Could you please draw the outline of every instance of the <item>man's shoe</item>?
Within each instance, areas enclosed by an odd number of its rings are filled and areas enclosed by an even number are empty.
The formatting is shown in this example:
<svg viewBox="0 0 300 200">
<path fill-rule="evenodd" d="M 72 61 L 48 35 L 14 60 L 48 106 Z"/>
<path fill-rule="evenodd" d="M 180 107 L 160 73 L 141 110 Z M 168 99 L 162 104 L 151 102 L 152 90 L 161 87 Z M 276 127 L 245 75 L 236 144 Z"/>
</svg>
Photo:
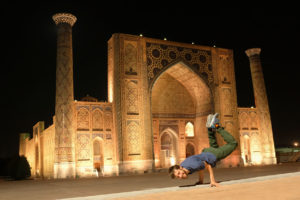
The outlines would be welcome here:
<svg viewBox="0 0 300 200">
<path fill-rule="evenodd" d="M 209 128 L 211 127 L 211 123 L 213 116 L 213 114 L 209 114 L 207 117 L 206 127 Z"/>
<path fill-rule="evenodd" d="M 215 115 L 210 114 L 207 119 L 206 127 L 209 128 L 218 128 L 220 126 L 219 123 L 219 119 L 217 118 L 219 114 L 217 113 L 213 114 Z"/>
</svg>

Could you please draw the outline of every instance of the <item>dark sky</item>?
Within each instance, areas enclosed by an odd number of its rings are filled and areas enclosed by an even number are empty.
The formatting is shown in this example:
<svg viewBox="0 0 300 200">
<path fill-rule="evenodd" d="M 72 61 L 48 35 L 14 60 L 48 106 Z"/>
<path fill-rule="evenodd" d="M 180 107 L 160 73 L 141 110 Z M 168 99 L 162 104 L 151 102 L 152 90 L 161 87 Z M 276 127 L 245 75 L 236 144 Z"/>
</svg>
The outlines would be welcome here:
<svg viewBox="0 0 300 200">
<path fill-rule="evenodd" d="M 294 10 L 280 8 L 276 9 L 256 8 L 247 9 L 241 8 L 223 8 L 207 7 L 191 4 L 169 4 L 169 6 L 158 4 L 139 6 L 135 3 L 130 4 L 114 2 L 110 4 L 97 5 L 87 1 L 83 3 L 70 3 L 76 1 L 61 1 L 57 3 L 52 2 L 31 4 L 31 3 L 2 5 L 1 19 L 1 103 L 0 158 L 11 156 L 18 153 L 18 134 L 22 132 L 32 132 L 32 126 L 39 121 L 45 121 L 46 128 L 51 124 L 54 113 L 56 54 L 56 27 L 52 19 L 52 15 L 58 12 L 69 12 L 75 15 L 78 19 L 73 28 L 74 78 L 74 89 L 75 99 L 80 99 L 88 94 L 102 100 L 107 100 L 107 42 L 113 33 L 124 33 L 137 35 L 141 33 L 145 36 L 160 39 L 166 38 L 171 41 L 211 46 L 233 49 L 235 62 L 238 102 L 238 107 L 249 107 L 254 105 L 253 91 L 248 58 L 244 52 L 248 48 L 258 47 L 262 49 L 261 58 L 270 106 L 274 137 L 276 146 L 289 145 L 293 141 L 300 141 L 299 124 L 298 116 L 300 99 L 298 78 L 299 58 L 299 32 L 300 22 Z"/>
</svg>

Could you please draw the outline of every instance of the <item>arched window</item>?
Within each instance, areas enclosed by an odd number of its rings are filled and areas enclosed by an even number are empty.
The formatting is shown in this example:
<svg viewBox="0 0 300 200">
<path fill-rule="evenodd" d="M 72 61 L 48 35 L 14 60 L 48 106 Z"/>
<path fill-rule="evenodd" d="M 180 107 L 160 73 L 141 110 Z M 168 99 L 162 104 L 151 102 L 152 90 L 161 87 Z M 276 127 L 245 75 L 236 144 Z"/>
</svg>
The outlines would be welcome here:
<svg viewBox="0 0 300 200">
<path fill-rule="evenodd" d="M 93 130 L 103 130 L 103 115 L 101 111 L 99 110 L 101 109 L 95 109 L 97 110 L 93 111 L 92 118 L 92 122 Z"/>
<path fill-rule="evenodd" d="M 194 137 L 194 125 L 190 122 L 189 121 L 186 125 L 185 130 L 186 137 Z"/>
<path fill-rule="evenodd" d="M 97 140 L 95 140 L 93 145 L 94 147 L 94 156 L 100 156 L 100 142 Z"/>
</svg>

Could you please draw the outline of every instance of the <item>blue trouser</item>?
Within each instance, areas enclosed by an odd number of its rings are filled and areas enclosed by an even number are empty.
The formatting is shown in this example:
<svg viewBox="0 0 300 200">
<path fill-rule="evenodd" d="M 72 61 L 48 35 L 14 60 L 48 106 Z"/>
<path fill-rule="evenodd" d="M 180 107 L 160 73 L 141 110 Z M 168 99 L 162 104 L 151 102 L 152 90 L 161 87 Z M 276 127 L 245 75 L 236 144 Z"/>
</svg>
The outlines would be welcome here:
<svg viewBox="0 0 300 200">
<path fill-rule="evenodd" d="M 237 142 L 232 135 L 231 135 L 225 130 L 221 127 L 219 127 L 216 131 L 220 134 L 226 143 L 226 144 L 220 147 L 219 146 L 216 139 L 215 132 L 210 129 L 209 127 L 208 131 L 208 134 L 210 147 L 208 148 L 203 149 L 202 153 L 203 152 L 210 152 L 214 154 L 216 156 L 217 160 L 220 160 L 226 157 L 232 153 L 235 149 L 237 146 Z"/>
</svg>

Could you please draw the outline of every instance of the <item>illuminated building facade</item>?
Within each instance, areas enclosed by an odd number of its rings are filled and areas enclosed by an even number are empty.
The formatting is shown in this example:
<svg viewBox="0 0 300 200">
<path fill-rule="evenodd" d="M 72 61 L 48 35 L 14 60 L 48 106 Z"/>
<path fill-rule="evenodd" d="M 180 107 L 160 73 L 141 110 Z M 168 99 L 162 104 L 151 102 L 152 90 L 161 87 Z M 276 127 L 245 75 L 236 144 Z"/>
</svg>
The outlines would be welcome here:
<svg viewBox="0 0 300 200">
<path fill-rule="evenodd" d="M 188 156 L 200 153 L 202 149 L 208 146 L 207 130 L 205 126 L 207 115 L 216 112 L 220 113 L 221 124 L 239 141 L 239 147 L 228 157 L 219 163 L 219 167 L 233 167 L 245 165 L 275 164 L 276 161 L 270 115 L 262 71 L 259 58 L 260 49 L 250 49 L 245 52 L 249 56 L 256 103 L 256 108 L 238 108 L 234 68 L 233 51 L 228 49 L 219 48 L 174 42 L 124 34 L 113 34 L 108 43 L 108 102 L 99 102 L 96 98 L 86 97 L 78 101 L 74 101 L 73 88 L 73 74 L 72 27 L 76 21 L 76 17 L 66 13 L 60 13 L 53 16 L 58 29 L 57 50 L 56 98 L 55 113 L 52 125 L 45 130 L 43 122 L 38 122 L 33 128 L 33 136 L 32 140 L 26 133 L 20 134 L 20 155 L 25 155 L 30 163 L 33 176 L 39 176 L 51 178 L 66 178 L 117 175 L 121 173 L 142 173 L 149 172 L 155 169 L 166 168 L 176 163 L 178 164 Z M 217 137 L 219 144 L 223 145 L 224 141 Z"/>
</svg>

